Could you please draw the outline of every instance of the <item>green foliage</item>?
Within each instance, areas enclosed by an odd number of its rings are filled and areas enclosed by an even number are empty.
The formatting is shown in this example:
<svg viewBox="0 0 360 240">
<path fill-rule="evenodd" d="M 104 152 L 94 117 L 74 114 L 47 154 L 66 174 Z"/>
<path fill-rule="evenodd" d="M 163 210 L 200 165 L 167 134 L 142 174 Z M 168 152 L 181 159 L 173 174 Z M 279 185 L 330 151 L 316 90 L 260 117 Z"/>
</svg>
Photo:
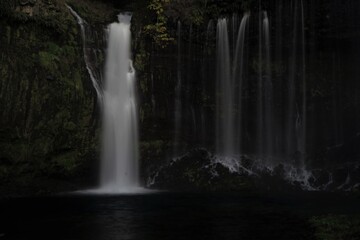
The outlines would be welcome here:
<svg viewBox="0 0 360 240">
<path fill-rule="evenodd" d="M 58 63 L 59 59 L 56 55 L 52 55 L 54 54 L 48 52 L 40 51 L 39 54 L 39 59 L 40 65 L 46 69 L 51 72 L 54 71 L 56 71 L 57 65 L 57 61 Z"/>
<path fill-rule="evenodd" d="M 153 140 L 155 141 L 145 142 L 141 142 L 141 148 L 142 152 L 147 152 L 147 154 L 161 155 L 164 151 L 165 148 L 167 147 L 166 142 L 165 142 L 162 140 Z"/>
<path fill-rule="evenodd" d="M 2 149 L 3 153 L 2 152 L 2 157 L 6 159 L 10 159 L 14 161 L 15 162 L 21 162 L 26 161 L 30 150 L 28 144 L 24 142 L 18 141 L 14 142 L 4 143 L 0 143 L 0 149 Z"/>
<path fill-rule="evenodd" d="M 96 97 L 90 80 L 84 64 L 80 33 L 76 21 L 64 4 L 64 1 L 60 0 L 47 5 L 42 1 L 37 1 L 41 8 L 35 5 L 31 15 L 21 11 L 21 7 L 12 10 L 11 14 L 0 22 L 0 29 L 4 30 L 0 38 L 0 51 L 2 55 L 0 62 L 0 124 L 0 188 L 8 181 L 12 181 L 9 187 L 16 187 L 18 183 L 31 187 L 36 179 L 43 178 L 52 179 L 76 177 L 82 167 L 92 161 L 97 149 L 97 124 L 94 120 L 94 109 L 96 105 Z"/>
<path fill-rule="evenodd" d="M 68 25 L 71 23 L 71 19 L 68 18 L 70 17 L 66 17 L 58 14 L 50 14 L 52 15 L 44 16 L 37 16 L 32 19 L 33 20 L 38 24 L 46 28 L 52 29 L 61 34 L 67 34 L 68 29 Z"/>
<path fill-rule="evenodd" d="M 80 162 L 78 158 L 77 153 L 76 151 L 70 151 L 53 157 L 51 160 L 52 163 L 54 168 L 58 171 L 62 172 L 66 175 L 70 175 L 74 173 L 77 168 L 80 164 Z"/>
<path fill-rule="evenodd" d="M 180 20 L 184 23 L 190 25 L 190 24 L 194 25 L 199 26 L 205 22 L 205 20 L 206 14 L 209 8 L 208 4 L 207 6 L 207 1 L 203 0 L 173 0 L 169 5 L 166 10 L 167 13 L 169 17 L 173 18 L 173 20 Z"/>
<path fill-rule="evenodd" d="M 194 7 L 192 11 L 191 12 L 190 19 L 193 24 L 199 26 L 202 24 L 203 24 L 204 20 L 204 13 L 203 9 L 198 7 Z"/>
<path fill-rule="evenodd" d="M 147 8 L 155 15 L 155 23 L 144 26 L 144 32 L 151 37 L 156 44 L 162 48 L 165 48 L 169 43 L 174 42 L 174 38 L 170 36 L 168 32 L 167 25 L 168 18 L 165 14 L 164 10 L 165 6 L 166 5 L 170 3 L 170 0 L 151 0 Z"/>
<path fill-rule="evenodd" d="M 5 166 L 0 166 L 0 181 L 4 182 L 8 178 L 9 172 L 9 168 Z"/>
<path fill-rule="evenodd" d="M 207 20 L 211 19 L 215 19 L 221 16 L 229 15 L 235 12 L 241 13 L 247 11 L 256 7 L 257 1 L 253 0 L 244 0 L 222 1 L 196 0 L 173 0 L 168 10 L 169 14 L 175 19 L 179 19 L 183 22 L 187 24 L 199 25 L 204 24 Z"/>
<path fill-rule="evenodd" d="M 99 1 L 76 0 L 66 0 L 67 4 L 71 6 L 79 15 L 89 23 L 92 24 L 107 23 L 115 21 L 118 13 L 115 9 L 111 8 L 110 5 L 104 4 L 103 2 Z"/>
<path fill-rule="evenodd" d="M 317 240 L 358 240 L 360 235 L 360 216 L 328 215 L 329 216 L 313 217 L 309 222 L 315 227 L 316 231 L 315 236 Z"/>
</svg>

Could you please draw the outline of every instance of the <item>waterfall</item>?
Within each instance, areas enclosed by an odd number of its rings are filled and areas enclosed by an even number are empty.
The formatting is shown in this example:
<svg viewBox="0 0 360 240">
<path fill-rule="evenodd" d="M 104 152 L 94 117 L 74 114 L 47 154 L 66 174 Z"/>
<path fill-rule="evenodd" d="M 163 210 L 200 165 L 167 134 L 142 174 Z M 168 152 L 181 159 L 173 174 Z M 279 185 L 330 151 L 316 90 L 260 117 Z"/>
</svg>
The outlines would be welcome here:
<svg viewBox="0 0 360 240">
<path fill-rule="evenodd" d="M 242 117 L 243 119 L 242 110 L 242 104 L 243 106 L 242 98 L 243 94 L 242 94 L 244 81 L 243 77 L 244 73 L 243 68 L 244 70 L 244 54 L 245 42 L 246 28 L 250 14 L 249 12 L 245 13 L 241 21 L 238 33 L 236 44 L 235 56 L 234 60 L 233 69 L 233 82 L 239 81 L 238 82 L 239 86 L 238 95 L 238 105 L 239 103 L 238 110 L 238 118 L 237 122 L 238 126 L 238 140 L 237 144 L 239 148 L 239 153 L 241 153 L 242 147 Z"/>
<path fill-rule="evenodd" d="M 274 156 L 275 150 L 275 145 L 274 126 L 275 122 L 273 88 L 271 68 L 271 56 L 270 33 L 270 25 L 267 11 L 259 11 L 259 53 L 258 66 L 259 70 L 258 83 L 258 95 L 257 118 L 257 145 L 258 143 L 257 153 L 260 158 L 266 158 L 267 161 Z"/>
<path fill-rule="evenodd" d="M 302 39 L 302 128 L 301 145 L 300 150 L 302 154 L 302 167 L 304 166 L 306 158 L 306 138 L 307 134 L 306 133 L 307 129 L 306 124 L 307 119 L 306 121 L 307 116 L 306 112 L 307 108 L 307 97 L 306 70 L 306 62 L 305 41 L 305 24 L 304 9 L 303 0 L 301 0 L 301 19 Z"/>
<path fill-rule="evenodd" d="M 305 41 L 305 29 L 304 10 L 303 1 L 295 1 L 292 7 L 294 12 L 293 23 L 293 29 L 291 46 L 292 46 L 290 54 L 288 86 L 288 95 L 287 97 L 288 101 L 286 126 L 286 147 L 285 156 L 295 163 L 299 167 L 304 167 L 306 155 L 306 108 L 307 104 L 306 95 L 307 91 L 306 76 L 306 64 Z M 296 91 L 298 87 L 299 91 Z"/>
<path fill-rule="evenodd" d="M 139 186 L 138 147 L 137 111 L 136 107 L 135 80 L 135 72 L 130 58 L 131 38 L 130 25 L 131 15 L 127 14 L 119 14 L 119 23 L 114 23 L 109 26 L 109 38 L 105 71 L 104 109 L 103 116 L 103 152 L 101 168 L 101 189 L 107 192 L 128 192 Z"/>
<path fill-rule="evenodd" d="M 265 110 L 264 111 L 264 117 L 263 150 L 263 154 L 269 158 L 273 157 L 274 153 L 274 142 L 275 140 L 273 131 L 274 125 L 274 112 L 273 85 L 271 75 L 271 67 L 270 32 L 269 20 L 268 15 L 265 10 L 263 13 L 263 30 L 264 34 L 265 56 L 265 79 L 263 87 L 264 92 L 263 97 Z"/>
<path fill-rule="evenodd" d="M 283 50 L 283 42 L 284 44 L 283 33 L 284 33 L 283 26 L 284 5 L 283 0 L 276 0 L 276 4 L 277 8 L 275 14 L 276 17 L 274 22 L 275 28 L 275 43 L 274 41 L 275 48 L 274 63 L 278 66 L 283 66 L 284 61 L 283 60 L 284 56 L 283 55 L 284 51 Z M 281 157 L 283 153 L 283 144 L 284 128 L 283 119 L 280 117 L 283 113 L 283 108 L 277 108 L 274 108 L 275 118 L 274 126 L 275 138 L 274 142 L 275 146 L 275 151 L 276 157 Z M 282 80 L 282 73 L 279 71 L 275 71 L 275 77 L 276 81 L 281 82 L 281 84 L 273 84 L 275 94 L 274 99 L 274 105 L 276 101 L 277 106 L 283 106 L 278 100 L 282 98 L 284 94 Z"/>
<path fill-rule="evenodd" d="M 181 56 L 181 23 L 182 22 L 178 21 L 177 32 L 177 42 L 178 46 L 177 53 L 177 81 L 175 89 L 175 124 L 174 145 L 174 151 L 173 153 L 176 157 L 179 153 L 180 138 L 180 134 L 182 122 L 182 85 Z"/>
<path fill-rule="evenodd" d="M 286 157 L 291 158 L 295 154 L 295 150 L 294 143 L 296 143 L 296 128 L 294 127 L 296 124 L 296 114 L 295 110 L 296 106 L 296 91 L 295 83 L 296 79 L 297 51 L 298 23 L 297 25 L 298 19 L 297 2 L 295 2 L 295 6 L 291 6 L 294 8 L 293 24 L 293 28 L 292 49 L 290 55 L 289 69 L 288 88 L 288 105 L 287 109 L 286 136 L 285 145 L 286 143 Z"/>
<path fill-rule="evenodd" d="M 218 20 L 217 29 L 217 81 L 216 89 L 218 90 L 217 94 L 216 114 L 217 118 L 216 125 L 216 149 L 217 153 L 227 155 L 225 156 L 233 155 L 235 152 L 234 139 L 235 141 L 234 128 L 234 118 L 233 114 L 234 100 L 234 94 L 231 73 L 231 66 L 229 41 L 227 19 L 223 18 Z"/>
<path fill-rule="evenodd" d="M 138 150 L 138 121 L 136 101 L 135 76 L 135 71 L 131 59 L 131 36 L 130 27 L 131 15 L 127 13 L 118 15 L 119 22 L 111 24 L 106 30 L 106 34 L 108 45 L 105 72 L 105 85 L 102 89 L 101 82 L 102 77 L 96 66 L 97 55 L 88 43 L 87 36 L 90 31 L 86 21 L 81 18 L 70 6 L 66 5 L 79 24 L 83 41 L 83 52 L 87 70 L 89 74 L 98 97 L 100 103 L 103 108 L 103 123 L 102 156 L 100 178 L 100 190 L 95 190 L 95 192 L 117 193 L 124 192 L 130 192 L 138 189 L 140 185 L 139 177 Z"/>
<path fill-rule="evenodd" d="M 243 76 L 244 54 L 245 38 L 246 28 L 250 15 L 249 13 L 245 13 L 241 21 L 239 29 L 234 31 L 237 33 L 237 37 L 234 37 L 233 44 L 234 54 L 233 59 L 231 59 L 228 26 L 227 20 L 224 18 L 218 20 L 217 29 L 217 71 L 216 88 L 218 92 L 216 92 L 216 150 L 219 155 L 232 156 L 240 153 L 241 147 L 241 131 L 242 119 L 243 117 L 241 113 L 242 107 L 242 94 Z M 236 25 L 236 17 L 233 16 L 232 25 Z M 237 114 L 236 113 L 236 107 L 238 103 Z"/>
<path fill-rule="evenodd" d="M 237 39 L 236 40 L 237 35 L 238 27 L 239 18 L 237 13 L 233 13 L 232 18 L 232 24 L 231 22 L 232 30 L 232 39 L 231 43 L 234 44 L 235 44 Z M 236 54 L 236 52 L 233 53 Z"/>
<path fill-rule="evenodd" d="M 194 86 L 194 81 L 193 77 L 194 69 L 196 54 L 195 55 L 196 49 L 196 45 L 193 43 L 195 39 L 196 34 L 194 34 L 194 28 L 192 22 L 189 27 L 189 40 L 186 59 L 186 73 L 185 90 L 184 109 L 186 124 L 184 124 L 186 136 L 193 136 L 193 138 L 196 142 L 197 137 L 196 126 L 197 121 L 195 116 L 192 110 L 194 107 L 194 103 L 193 99 L 192 90 Z"/>
<path fill-rule="evenodd" d="M 261 0 L 259 2 L 259 25 L 258 29 L 259 33 L 258 39 L 259 37 L 259 43 L 258 74 L 259 72 L 258 81 L 258 88 L 257 92 L 258 96 L 257 103 L 257 154 L 260 156 L 264 155 L 263 154 L 264 148 L 263 143 L 264 145 L 263 136 L 264 132 L 263 119 L 263 114 L 264 116 L 263 109 L 263 61 L 263 49 L 262 45 L 263 45 L 262 37 L 263 29 L 262 25 L 263 25 L 262 17 L 261 4 Z"/>
<path fill-rule="evenodd" d="M 93 64 L 91 60 L 92 50 L 88 45 L 87 43 L 87 39 L 88 25 L 85 20 L 80 17 L 70 6 L 66 5 L 66 7 L 70 10 L 71 14 L 75 17 L 80 27 L 82 39 L 83 41 L 83 53 L 86 66 L 86 68 L 90 77 L 97 94 L 98 101 L 102 104 L 103 96 L 102 90 L 100 85 L 101 79 L 101 75 L 97 73 L 95 64 Z"/>
<path fill-rule="evenodd" d="M 209 20 L 208 25 L 207 23 L 205 42 L 203 46 L 202 53 L 203 55 L 201 63 L 201 97 L 202 105 L 200 109 L 200 118 L 201 122 L 200 131 L 200 146 L 204 147 L 208 147 L 208 140 L 210 136 L 208 132 L 209 122 L 210 124 L 208 110 L 206 106 L 208 99 L 209 89 L 211 85 L 209 82 L 209 78 L 211 78 L 212 74 L 211 59 L 212 53 L 211 49 L 212 45 L 212 41 L 214 37 L 214 27 L 213 20 Z"/>
</svg>

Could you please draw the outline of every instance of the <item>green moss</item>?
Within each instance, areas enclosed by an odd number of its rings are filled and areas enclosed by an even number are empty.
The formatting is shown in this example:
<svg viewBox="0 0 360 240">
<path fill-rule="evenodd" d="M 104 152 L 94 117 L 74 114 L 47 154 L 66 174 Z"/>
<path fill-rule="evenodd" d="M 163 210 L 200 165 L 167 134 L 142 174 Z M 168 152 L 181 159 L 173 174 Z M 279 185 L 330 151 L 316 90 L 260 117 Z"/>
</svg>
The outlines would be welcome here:
<svg viewBox="0 0 360 240">
<path fill-rule="evenodd" d="M 46 69 L 47 70 L 51 72 L 55 72 L 57 69 L 57 63 L 59 62 L 59 58 L 51 53 L 42 51 L 40 52 L 39 53 L 39 59 L 40 65 Z"/>
<path fill-rule="evenodd" d="M 7 65 L 2 65 L 0 68 L 0 72 L 2 80 L 3 79 L 7 79 L 8 77 L 8 70 L 9 66 L 6 64 Z"/>
<path fill-rule="evenodd" d="M 150 60 L 150 55 L 146 49 L 146 45 L 145 45 L 144 41 L 141 41 L 136 48 L 138 52 L 136 53 L 135 57 L 134 66 L 136 70 L 140 72 L 144 72 L 146 67 Z M 142 79 L 146 77 L 144 76 L 143 76 L 141 80 L 144 80 Z"/>
<path fill-rule="evenodd" d="M 82 79 L 81 75 L 79 71 L 76 71 L 74 75 L 75 88 L 78 94 L 83 97 L 84 95 L 84 91 L 83 86 Z"/>
<path fill-rule="evenodd" d="M 157 155 L 161 154 L 166 146 L 166 142 L 162 140 L 155 140 L 153 141 L 145 142 L 141 142 L 141 151 L 144 152 L 150 152 Z"/>
<path fill-rule="evenodd" d="M 35 156 L 40 159 L 43 158 L 53 151 L 54 147 L 54 140 L 52 137 L 48 136 L 42 136 L 38 138 L 33 142 L 33 149 L 32 153 L 34 157 Z"/>
<path fill-rule="evenodd" d="M 27 160 L 31 150 L 30 149 L 28 144 L 26 143 L 21 142 L 17 141 L 18 142 L 12 142 L 0 143 L 0 149 L 1 149 L 3 153 L 1 155 L 2 158 L 11 160 L 15 163 L 16 162 L 22 162 Z"/>
<path fill-rule="evenodd" d="M 360 216 L 356 216 L 334 215 L 329 215 L 327 216 L 313 217 L 310 222 L 316 231 L 315 235 L 317 240 L 355 240 L 359 239 L 360 233 Z"/>
<path fill-rule="evenodd" d="M 29 186 L 33 184 L 34 176 L 44 179 L 44 184 L 48 180 L 55 178 L 67 178 L 76 177 L 83 165 L 93 160 L 94 153 L 98 146 L 98 126 L 95 119 L 96 95 L 85 67 L 83 58 L 81 37 L 76 21 L 64 4 L 64 0 L 55 0 L 48 6 L 41 0 L 36 2 L 42 7 L 34 10 L 34 17 L 14 11 L 11 16 L 0 21 L 0 29 L 4 30 L 0 40 L 0 50 L 2 54 L 0 61 L 0 104 L 2 108 L 0 114 L 0 180 L 0 189 L 5 180 L 19 179 L 20 184 Z M 12 182 L 9 186 L 17 184 Z"/>
<path fill-rule="evenodd" d="M 51 161 L 55 166 L 61 169 L 59 170 L 65 174 L 73 174 L 78 166 L 79 166 L 79 162 L 78 155 L 76 151 L 69 151 L 71 152 L 64 153 L 60 155 L 58 155 L 52 158 Z"/>
<path fill-rule="evenodd" d="M 62 50 L 56 43 L 52 42 L 47 42 L 46 45 L 47 50 L 48 48 L 48 52 L 54 55 L 60 55 L 62 51 Z"/>
<path fill-rule="evenodd" d="M 5 181 L 6 181 L 6 180 L 9 176 L 10 175 L 10 171 L 8 167 L 4 166 L 0 166 L 0 180 Z"/>
<path fill-rule="evenodd" d="M 71 122 L 68 122 L 64 123 L 64 129 L 69 131 L 73 131 L 76 130 L 77 127 L 76 124 L 70 121 Z"/>
<path fill-rule="evenodd" d="M 10 44 L 11 42 L 11 29 L 8 25 L 6 28 L 7 43 Z"/>
</svg>

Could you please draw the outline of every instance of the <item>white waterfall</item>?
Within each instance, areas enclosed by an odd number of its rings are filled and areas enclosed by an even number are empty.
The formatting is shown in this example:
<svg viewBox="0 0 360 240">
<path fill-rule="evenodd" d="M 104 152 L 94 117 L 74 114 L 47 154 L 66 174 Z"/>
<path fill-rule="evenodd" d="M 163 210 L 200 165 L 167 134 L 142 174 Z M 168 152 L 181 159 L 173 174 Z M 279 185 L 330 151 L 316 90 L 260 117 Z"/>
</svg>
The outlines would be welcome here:
<svg viewBox="0 0 360 240">
<path fill-rule="evenodd" d="M 227 156 L 235 154 L 235 138 L 233 109 L 234 105 L 234 94 L 231 73 L 231 64 L 227 18 L 218 19 L 217 30 L 217 83 L 216 88 L 219 92 L 217 94 L 217 98 L 216 113 L 217 117 L 216 124 L 216 152 Z"/>
<path fill-rule="evenodd" d="M 244 14 L 244 15 L 240 24 L 236 44 L 235 56 L 234 60 L 233 69 L 233 74 L 234 82 L 239 81 L 238 100 L 239 105 L 238 110 L 238 118 L 237 122 L 238 126 L 238 144 L 239 150 L 238 154 L 242 152 L 242 134 L 243 110 L 243 96 L 244 74 L 244 58 L 245 42 L 246 28 L 250 17 L 250 13 L 248 12 Z"/>
<path fill-rule="evenodd" d="M 101 78 L 97 73 L 98 69 L 92 64 L 90 57 L 92 49 L 87 44 L 87 35 L 88 25 L 70 6 L 66 5 L 79 24 L 83 41 L 84 57 L 87 69 L 98 96 L 98 100 L 102 103 L 103 119 L 102 152 L 100 179 L 100 188 L 95 190 L 86 191 L 84 192 L 103 193 L 123 193 L 144 192 L 144 189 L 140 188 L 139 172 L 138 129 L 138 121 L 136 99 L 136 76 L 131 57 L 131 34 L 130 27 L 131 15 L 127 13 L 118 15 L 119 22 L 114 23 L 109 26 L 106 32 L 108 37 L 108 44 L 105 71 L 105 79 L 104 88 L 100 86 Z"/>
<path fill-rule="evenodd" d="M 228 24 L 227 19 L 223 18 L 218 20 L 217 29 L 217 73 L 216 88 L 218 92 L 216 94 L 216 147 L 217 154 L 228 156 L 233 156 L 239 154 L 241 150 L 242 128 L 242 102 L 244 57 L 246 28 L 250 15 L 249 13 L 245 13 L 242 19 L 238 30 L 237 31 L 237 37 L 234 37 L 232 49 L 231 48 L 229 38 Z M 235 50 L 234 53 L 233 60 L 229 49 Z M 233 25 L 237 25 L 236 22 L 236 17 L 233 17 Z M 234 110 L 238 105 L 238 115 Z"/>
<path fill-rule="evenodd" d="M 263 154 L 269 158 L 273 157 L 275 152 L 274 145 L 275 140 L 273 128 L 274 128 L 274 108 L 273 87 L 272 78 L 271 67 L 270 30 L 270 26 L 267 11 L 263 11 L 263 27 L 264 37 L 265 59 L 265 72 L 264 70 L 265 75 L 263 75 L 264 80 L 263 89 L 263 96 L 264 116 L 263 120 L 264 122 L 263 127 L 264 132 L 263 143 Z"/>
<path fill-rule="evenodd" d="M 261 0 L 259 2 L 259 18 L 258 22 L 259 26 L 258 28 L 259 32 L 258 41 L 259 39 L 259 43 L 258 74 L 259 72 L 258 81 L 258 88 L 257 92 L 258 96 L 257 103 L 257 153 L 260 157 L 263 155 L 264 149 L 263 142 L 264 144 L 263 137 L 264 129 L 263 120 L 264 116 L 263 95 L 263 17 L 261 7 Z"/>
<path fill-rule="evenodd" d="M 302 166 L 300 167 L 304 167 L 306 160 L 306 141 L 307 133 L 306 135 L 307 127 L 306 129 L 307 116 L 306 112 L 307 104 L 307 94 L 306 71 L 306 53 L 305 46 L 306 48 L 305 37 L 305 26 L 304 7 L 303 0 L 301 0 L 301 22 L 302 44 L 302 129 L 300 149 L 302 156 L 301 162 Z"/>
<path fill-rule="evenodd" d="M 138 158 L 138 141 L 137 116 L 135 82 L 135 71 L 132 65 L 130 49 L 131 49 L 131 36 L 130 27 L 131 15 L 127 14 L 119 14 L 119 23 L 114 23 L 109 26 L 109 38 L 105 71 L 104 107 L 103 118 L 103 149 L 101 169 L 101 190 L 107 192 L 113 193 L 122 192 L 130 192 L 139 187 Z"/>
</svg>

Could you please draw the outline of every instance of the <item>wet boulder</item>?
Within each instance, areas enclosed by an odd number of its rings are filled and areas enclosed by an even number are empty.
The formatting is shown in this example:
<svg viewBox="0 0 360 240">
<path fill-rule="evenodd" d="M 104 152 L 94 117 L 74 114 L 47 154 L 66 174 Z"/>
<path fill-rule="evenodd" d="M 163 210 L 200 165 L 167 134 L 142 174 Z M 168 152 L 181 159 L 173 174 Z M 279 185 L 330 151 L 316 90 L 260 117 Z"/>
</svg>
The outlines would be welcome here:
<svg viewBox="0 0 360 240">
<path fill-rule="evenodd" d="M 210 153 L 203 149 L 195 149 L 181 157 L 173 159 L 167 165 L 162 167 L 159 171 L 154 174 L 154 179 L 151 188 L 181 191 L 200 191 L 232 191 L 250 189 L 251 185 L 250 177 L 244 172 L 237 172 L 233 171 L 228 167 L 215 159 Z"/>
</svg>

